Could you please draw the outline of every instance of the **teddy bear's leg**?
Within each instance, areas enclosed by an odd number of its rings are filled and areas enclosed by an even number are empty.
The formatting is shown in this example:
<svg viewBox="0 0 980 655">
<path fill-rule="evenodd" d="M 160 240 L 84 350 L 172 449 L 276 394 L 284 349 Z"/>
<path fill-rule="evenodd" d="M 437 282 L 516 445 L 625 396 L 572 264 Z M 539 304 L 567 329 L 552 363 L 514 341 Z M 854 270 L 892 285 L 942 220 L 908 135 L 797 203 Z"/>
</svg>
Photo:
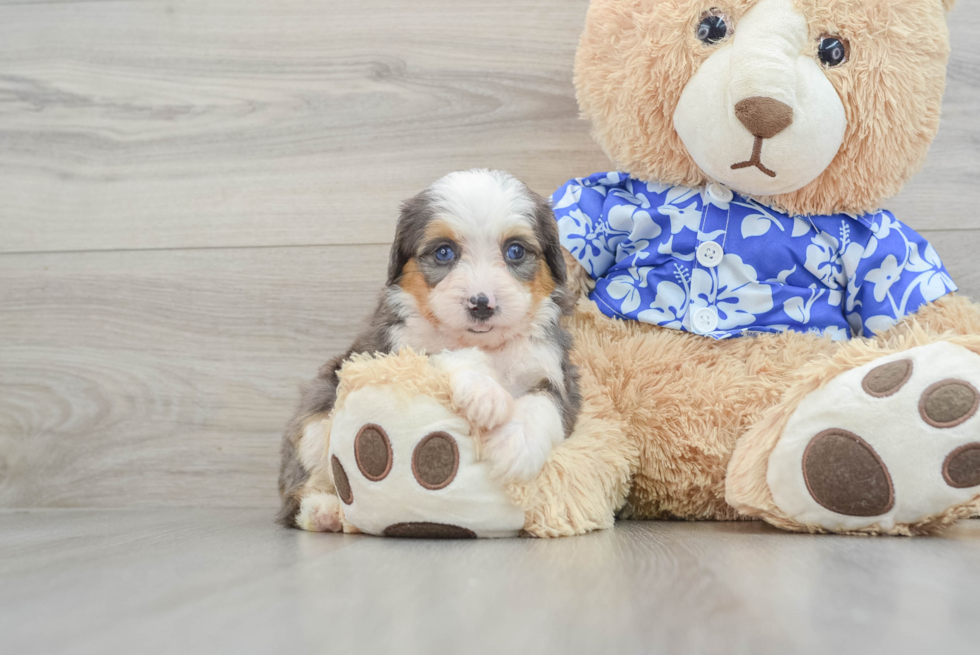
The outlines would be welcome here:
<svg viewBox="0 0 980 655">
<path fill-rule="evenodd" d="M 599 349 L 581 347 L 572 354 L 579 373 L 579 386 L 582 397 L 581 411 L 571 435 L 553 446 L 549 458 L 536 478 L 529 482 L 509 484 L 508 491 L 525 510 L 525 533 L 538 537 L 571 536 L 612 527 L 617 512 L 625 503 L 639 466 L 640 455 L 627 418 L 610 393 L 608 378 L 623 373 L 615 358 L 604 357 Z M 581 323 L 589 324 L 591 313 L 576 317 L 571 327 L 579 346 L 595 340 L 593 332 Z M 582 267 L 569 268 L 570 284 L 588 284 L 579 274 Z M 610 352 L 621 352 L 622 348 L 611 347 Z"/>
<path fill-rule="evenodd" d="M 525 510 L 525 533 L 537 537 L 556 537 L 576 535 L 611 527 L 616 513 L 625 501 L 639 457 L 635 443 L 628 436 L 626 427 L 619 419 L 613 403 L 606 397 L 586 393 L 582 412 L 572 434 L 553 448 L 551 455 L 538 476 L 529 483 L 510 485 L 508 491 Z"/>
<path fill-rule="evenodd" d="M 955 321 L 975 322 L 980 313 L 964 300 L 953 297 L 875 340 L 857 340 L 844 344 L 828 362 L 816 362 L 801 373 L 801 381 L 739 441 L 729 467 L 726 500 L 745 514 L 759 516 L 777 526 L 793 530 L 909 534 L 934 532 L 980 509 L 980 335 L 945 332 Z M 963 316 L 944 321 L 943 316 Z"/>
<path fill-rule="evenodd" d="M 904 338 L 913 332 L 921 330 L 934 335 L 949 333 L 961 335 L 980 335 L 980 306 L 966 297 L 950 294 L 938 300 L 922 307 L 913 315 L 878 337 L 876 341 L 885 345 L 896 339 Z"/>
<path fill-rule="evenodd" d="M 393 537 L 464 538 L 517 536 L 524 523 L 524 511 L 507 494 L 503 484 L 492 477 L 489 464 L 480 459 L 480 430 L 465 417 L 466 409 L 453 401 L 453 390 L 446 369 L 435 366 L 428 358 L 407 352 L 351 363 L 343 368 L 341 390 L 332 420 L 327 456 L 346 531 L 348 523 L 369 534 Z"/>
</svg>

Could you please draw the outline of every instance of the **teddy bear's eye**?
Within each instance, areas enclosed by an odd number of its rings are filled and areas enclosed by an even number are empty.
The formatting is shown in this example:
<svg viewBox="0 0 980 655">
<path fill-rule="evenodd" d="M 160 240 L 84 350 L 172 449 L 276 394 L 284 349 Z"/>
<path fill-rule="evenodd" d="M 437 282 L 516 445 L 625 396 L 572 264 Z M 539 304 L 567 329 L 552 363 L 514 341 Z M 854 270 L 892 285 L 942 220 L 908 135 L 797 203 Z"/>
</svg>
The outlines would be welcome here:
<svg viewBox="0 0 980 655">
<path fill-rule="evenodd" d="M 714 44 L 722 40 L 728 36 L 730 32 L 730 28 L 727 18 L 723 13 L 716 9 L 712 9 L 703 15 L 697 29 L 697 38 L 702 42 L 709 45 Z"/>
<path fill-rule="evenodd" d="M 818 57 L 825 66 L 830 67 L 834 67 L 839 66 L 846 62 L 848 58 L 849 50 L 847 42 L 839 37 L 835 36 L 822 36 L 820 42 L 818 49 Z"/>
</svg>

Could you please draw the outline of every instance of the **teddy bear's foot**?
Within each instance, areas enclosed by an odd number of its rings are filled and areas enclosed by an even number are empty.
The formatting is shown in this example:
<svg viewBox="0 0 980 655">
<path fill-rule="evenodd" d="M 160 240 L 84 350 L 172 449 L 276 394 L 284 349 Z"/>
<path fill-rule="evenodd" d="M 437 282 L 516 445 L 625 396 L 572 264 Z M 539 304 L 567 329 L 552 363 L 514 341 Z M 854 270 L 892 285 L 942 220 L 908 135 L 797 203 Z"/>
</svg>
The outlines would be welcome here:
<svg viewBox="0 0 980 655">
<path fill-rule="evenodd" d="M 927 532 L 958 517 L 969 515 L 980 497 L 980 356 L 963 347 L 943 341 L 893 354 L 845 372 L 803 399 L 790 417 L 769 458 L 766 479 L 777 514 L 801 527 L 839 532 L 859 531 L 904 534 Z"/>
<path fill-rule="evenodd" d="M 517 536 L 524 524 L 524 510 L 509 498 L 502 484 L 492 478 L 489 466 L 477 457 L 478 444 L 468 421 L 431 396 L 410 393 L 396 385 L 372 385 L 350 393 L 333 418 L 329 452 L 332 477 L 346 521 L 363 532 L 380 536 L 422 538 L 464 538 Z"/>
</svg>

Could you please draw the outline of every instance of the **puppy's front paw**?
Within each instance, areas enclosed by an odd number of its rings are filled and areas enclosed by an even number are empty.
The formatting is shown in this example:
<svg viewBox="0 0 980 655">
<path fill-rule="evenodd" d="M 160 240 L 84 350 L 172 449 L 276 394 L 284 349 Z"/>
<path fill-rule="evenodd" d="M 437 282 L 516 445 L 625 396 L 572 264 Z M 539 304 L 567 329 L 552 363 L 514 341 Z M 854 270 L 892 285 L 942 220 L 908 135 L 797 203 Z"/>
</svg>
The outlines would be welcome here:
<svg viewBox="0 0 980 655">
<path fill-rule="evenodd" d="M 344 530 L 343 511 L 339 499 L 335 494 L 319 493 L 312 493 L 302 499 L 299 512 L 296 517 L 296 524 L 303 530 L 314 532 L 340 532 Z"/>
<path fill-rule="evenodd" d="M 452 376 L 452 389 L 453 401 L 461 408 L 470 422 L 478 427 L 489 430 L 506 423 L 512 418 L 514 401 L 510 393 L 489 375 L 475 371 L 461 371 Z"/>
<path fill-rule="evenodd" d="M 525 423 L 519 422 L 510 422 L 501 426 L 487 435 L 484 448 L 485 458 L 489 461 L 494 475 L 502 480 L 511 481 L 529 481 L 538 475 L 550 455 L 550 444 L 533 439 L 527 432 Z"/>
</svg>

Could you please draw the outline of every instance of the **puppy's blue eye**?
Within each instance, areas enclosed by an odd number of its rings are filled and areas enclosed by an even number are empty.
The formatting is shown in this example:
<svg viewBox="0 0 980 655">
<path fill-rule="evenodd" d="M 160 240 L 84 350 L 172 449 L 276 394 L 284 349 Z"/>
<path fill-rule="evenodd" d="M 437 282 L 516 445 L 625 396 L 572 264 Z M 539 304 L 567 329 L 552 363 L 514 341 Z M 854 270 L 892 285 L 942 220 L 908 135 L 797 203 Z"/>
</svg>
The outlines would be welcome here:
<svg viewBox="0 0 980 655">
<path fill-rule="evenodd" d="M 525 249 L 522 245 L 518 244 L 512 244 L 507 251 L 507 255 L 508 259 L 515 261 L 522 259 L 525 255 Z"/>
<path fill-rule="evenodd" d="M 447 246 L 443 246 L 436 250 L 435 255 L 436 260 L 444 263 L 451 262 L 455 257 L 455 252 L 451 247 Z"/>
</svg>

